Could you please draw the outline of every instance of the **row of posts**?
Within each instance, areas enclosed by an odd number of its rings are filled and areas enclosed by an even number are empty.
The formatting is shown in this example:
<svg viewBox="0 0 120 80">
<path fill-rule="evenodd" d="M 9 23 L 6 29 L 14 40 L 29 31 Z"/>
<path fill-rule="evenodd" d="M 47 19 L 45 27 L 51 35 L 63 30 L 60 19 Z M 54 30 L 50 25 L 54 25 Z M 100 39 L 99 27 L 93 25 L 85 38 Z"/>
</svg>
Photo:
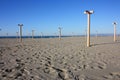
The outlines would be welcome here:
<svg viewBox="0 0 120 80">
<path fill-rule="evenodd" d="M 88 25 L 87 28 L 87 47 L 90 47 L 90 15 L 94 13 L 94 11 L 93 10 L 89 11 L 87 9 L 84 13 L 85 15 L 86 13 L 88 18 L 87 25 Z M 113 23 L 114 27 L 114 43 L 116 40 L 116 27 L 117 23 L 115 22 Z M 20 28 L 20 42 L 22 42 L 22 28 L 23 24 L 18 24 L 18 25 Z M 59 40 L 61 40 L 61 29 L 63 28 L 59 27 L 58 30 L 59 28 Z M 32 39 L 34 35 L 34 30 L 32 30 Z"/>
<path fill-rule="evenodd" d="M 22 42 L 22 28 L 23 24 L 18 24 L 19 28 L 20 26 L 20 30 L 19 33 L 20 32 L 18 35 L 18 31 L 17 33 L 16 31 L 17 35 L 18 36 L 20 33 L 20 42 Z M 61 40 L 61 29 L 63 28 L 59 27 L 58 30 L 59 28 L 59 40 Z M 34 36 L 34 30 L 32 30 L 32 40 Z"/>
</svg>

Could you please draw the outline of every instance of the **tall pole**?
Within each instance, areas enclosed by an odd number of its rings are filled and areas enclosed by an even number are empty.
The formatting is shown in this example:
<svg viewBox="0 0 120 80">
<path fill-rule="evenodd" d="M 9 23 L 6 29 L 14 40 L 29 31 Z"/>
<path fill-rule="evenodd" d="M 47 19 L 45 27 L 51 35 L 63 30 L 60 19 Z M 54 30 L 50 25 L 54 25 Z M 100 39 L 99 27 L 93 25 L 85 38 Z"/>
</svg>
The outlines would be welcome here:
<svg viewBox="0 0 120 80">
<path fill-rule="evenodd" d="M 0 27 L 0 32 L 2 30 Z M 1 35 L 0 34 L 0 36 L 1 36 Z"/>
<path fill-rule="evenodd" d="M 116 25 L 114 25 L 114 43 L 116 40 Z"/>
<path fill-rule="evenodd" d="M 41 31 L 41 39 L 43 35 L 43 34 Z"/>
<path fill-rule="evenodd" d="M 116 27 L 117 23 L 115 22 L 113 23 L 114 27 L 114 42 L 116 42 Z"/>
<path fill-rule="evenodd" d="M 96 39 L 98 36 L 98 31 L 96 31 Z"/>
<path fill-rule="evenodd" d="M 20 28 L 20 42 L 22 42 L 22 28 L 23 24 L 18 24 L 18 25 Z"/>
<path fill-rule="evenodd" d="M 87 26 L 88 24 L 87 29 L 87 47 L 90 47 L 90 14 L 94 13 L 92 12 L 94 11 L 89 11 L 87 10 L 83 13 L 87 14 L 88 17 Z"/>
<path fill-rule="evenodd" d="M 17 31 L 16 34 L 16 38 L 18 42 L 18 37 L 19 35 Z"/>
<path fill-rule="evenodd" d="M 86 40 L 87 34 L 87 30 L 85 30 L 85 42 Z"/>
<path fill-rule="evenodd" d="M 74 32 L 72 32 L 72 37 L 74 37 Z"/>
<path fill-rule="evenodd" d="M 56 36 L 56 33 L 54 33 L 54 36 Z"/>
<path fill-rule="evenodd" d="M 32 30 L 32 40 L 34 37 L 34 30 Z"/>
<path fill-rule="evenodd" d="M 61 40 L 61 27 L 57 28 L 59 29 L 59 40 Z"/>
<path fill-rule="evenodd" d="M 6 33 L 6 38 L 8 38 L 8 33 Z"/>
<path fill-rule="evenodd" d="M 88 24 L 87 37 L 87 47 L 91 46 L 90 45 L 90 14 L 88 14 Z"/>
</svg>

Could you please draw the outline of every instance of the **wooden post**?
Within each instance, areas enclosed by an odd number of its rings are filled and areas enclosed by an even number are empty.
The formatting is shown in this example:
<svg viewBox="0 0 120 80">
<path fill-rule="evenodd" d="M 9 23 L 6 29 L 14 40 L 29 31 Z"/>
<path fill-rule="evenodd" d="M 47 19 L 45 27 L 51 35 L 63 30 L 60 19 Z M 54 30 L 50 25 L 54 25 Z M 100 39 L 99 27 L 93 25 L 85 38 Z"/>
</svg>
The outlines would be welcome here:
<svg viewBox="0 0 120 80">
<path fill-rule="evenodd" d="M 88 24 L 87 37 L 87 47 L 90 47 L 90 14 L 88 14 Z"/>
<path fill-rule="evenodd" d="M 98 31 L 96 31 L 96 40 L 98 37 Z"/>
<path fill-rule="evenodd" d="M 87 25 L 88 25 L 87 28 L 87 47 L 90 47 L 90 14 L 94 13 L 93 12 L 93 10 L 89 11 L 87 10 L 83 13 L 87 14 L 88 18 Z"/>
<path fill-rule="evenodd" d="M 117 23 L 115 22 L 113 23 L 114 27 L 114 42 L 116 42 L 116 27 Z"/>
<path fill-rule="evenodd" d="M 20 42 L 22 42 L 22 28 L 23 24 L 18 24 L 18 25 L 20 28 Z"/>
<path fill-rule="evenodd" d="M 59 28 L 59 40 L 61 40 L 61 28 L 59 26 L 58 30 Z"/>
<path fill-rule="evenodd" d="M 16 32 L 16 33 L 16 38 L 17 42 L 20 41 L 18 40 L 19 36 L 18 32 Z"/>
<path fill-rule="evenodd" d="M 32 30 L 32 40 L 34 37 L 34 30 Z"/>
<path fill-rule="evenodd" d="M 72 32 L 72 37 L 74 37 L 74 32 Z"/>
<path fill-rule="evenodd" d="M 43 34 L 41 31 L 41 39 L 43 35 Z"/>
<path fill-rule="evenodd" d="M 6 38 L 8 38 L 8 33 L 6 33 Z"/>
<path fill-rule="evenodd" d="M 114 43 L 116 40 L 116 26 L 114 24 Z"/>
</svg>

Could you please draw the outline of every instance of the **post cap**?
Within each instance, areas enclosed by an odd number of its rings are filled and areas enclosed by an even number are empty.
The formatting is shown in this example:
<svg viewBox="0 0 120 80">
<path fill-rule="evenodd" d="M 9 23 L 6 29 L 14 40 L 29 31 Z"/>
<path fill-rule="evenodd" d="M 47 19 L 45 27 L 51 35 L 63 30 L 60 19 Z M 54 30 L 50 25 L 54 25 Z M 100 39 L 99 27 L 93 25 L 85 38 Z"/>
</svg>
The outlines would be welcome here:
<svg viewBox="0 0 120 80">
<path fill-rule="evenodd" d="M 85 14 L 91 14 L 95 12 L 92 10 L 88 11 L 87 9 L 84 13 Z"/>
</svg>

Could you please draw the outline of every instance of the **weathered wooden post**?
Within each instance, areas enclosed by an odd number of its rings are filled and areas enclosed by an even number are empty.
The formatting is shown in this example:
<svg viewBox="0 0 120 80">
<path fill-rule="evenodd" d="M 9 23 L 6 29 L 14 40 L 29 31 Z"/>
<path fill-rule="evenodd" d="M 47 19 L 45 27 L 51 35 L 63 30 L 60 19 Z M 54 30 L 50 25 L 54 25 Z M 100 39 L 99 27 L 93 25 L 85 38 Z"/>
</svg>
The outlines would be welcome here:
<svg viewBox="0 0 120 80">
<path fill-rule="evenodd" d="M 59 28 L 59 40 L 61 40 L 61 29 L 63 28 L 59 27 L 58 30 Z"/>
<path fill-rule="evenodd" d="M 116 42 L 116 27 L 117 23 L 115 22 L 113 22 L 114 28 L 114 42 Z"/>
<path fill-rule="evenodd" d="M 88 18 L 88 22 L 87 25 L 88 23 L 87 32 L 87 47 L 90 47 L 90 14 L 94 13 L 93 12 L 93 10 L 89 11 L 87 10 L 83 13 L 86 14 L 87 14 Z"/>
<path fill-rule="evenodd" d="M 20 28 L 20 42 L 22 42 L 22 28 L 23 24 L 18 24 L 18 25 Z"/>
<path fill-rule="evenodd" d="M 32 30 L 32 40 L 34 37 L 34 30 Z"/>
</svg>

